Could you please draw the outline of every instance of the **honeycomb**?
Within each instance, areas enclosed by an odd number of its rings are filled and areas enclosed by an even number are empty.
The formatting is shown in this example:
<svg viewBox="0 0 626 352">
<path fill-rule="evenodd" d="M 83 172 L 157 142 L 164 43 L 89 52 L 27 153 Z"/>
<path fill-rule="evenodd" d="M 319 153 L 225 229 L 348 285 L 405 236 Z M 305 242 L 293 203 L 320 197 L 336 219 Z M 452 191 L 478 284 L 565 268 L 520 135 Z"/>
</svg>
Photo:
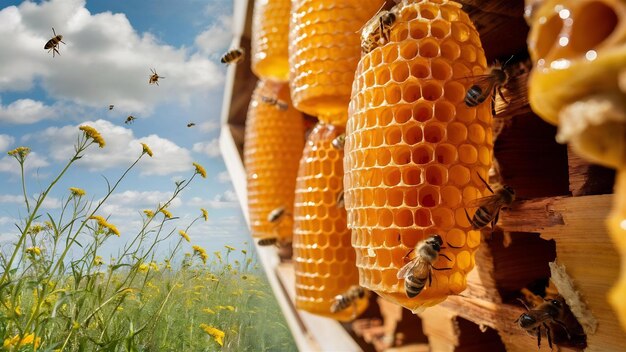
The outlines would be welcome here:
<svg viewBox="0 0 626 352">
<path fill-rule="evenodd" d="M 305 146 L 298 175 L 294 211 L 294 233 L 293 244 L 296 278 L 296 307 L 312 313 L 344 321 L 352 320 L 353 309 L 349 308 L 333 314 L 330 310 L 334 297 L 348 290 L 350 286 L 358 284 L 358 273 L 355 263 L 355 254 L 350 242 L 350 231 L 346 225 L 346 210 L 336 204 L 338 194 L 343 190 L 343 152 L 336 149 L 331 145 L 332 140 L 343 132 L 343 127 L 320 123 L 311 132 Z M 357 305 L 357 315 L 367 308 L 368 300 L 358 300 Z"/>
<path fill-rule="evenodd" d="M 254 6 L 252 32 L 252 51 L 251 56 L 252 60 L 251 69 L 259 78 L 270 79 L 277 81 L 287 81 L 289 77 L 288 45 L 289 20 L 291 4 L 291 0 L 256 0 Z"/>
<path fill-rule="evenodd" d="M 414 311 L 441 302 L 450 294 L 458 294 L 466 288 L 466 276 L 475 264 L 474 255 L 480 241 L 480 232 L 472 230 L 464 211 L 465 205 L 472 200 L 490 194 L 478 176 L 487 179 L 493 152 L 490 100 L 475 107 L 465 106 L 464 97 L 472 82 L 468 77 L 486 73 L 486 61 L 478 33 L 458 3 L 443 1 L 423 1 L 413 4 L 399 5 L 397 20 L 391 30 L 389 42 L 376 48 L 361 58 L 356 71 L 347 125 L 344 165 L 345 171 L 344 180 L 348 227 L 352 229 L 352 244 L 355 249 L 361 285 L 388 299 Z M 434 267 L 452 269 L 433 272 L 432 286 L 427 285 L 419 295 L 410 299 L 405 294 L 404 281 L 397 278 L 398 271 L 406 262 L 405 257 L 420 241 L 435 233 L 442 236 L 445 248 L 440 252 L 450 257 L 451 262 L 440 256 Z"/>
<path fill-rule="evenodd" d="M 357 63 L 360 57 L 360 40 L 358 31 L 381 6 L 384 0 L 292 0 L 289 48 L 290 80 L 294 105 L 300 110 L 314 116 L 327 115 L 335 125 L 344 125 L 347 118 L 346 108 L 350 100 L 351 87 Z"/>
<path fill-rule="evenodd" d="M 609 300 L 615 310 L 623 328 L 626 331 L 626 237 L 626 171 L 622 170 L 617 174 L 616 181 L 614 201 L 612 210 L 607 222 L 612 237 L 617 249 L 621 256 L 621 269 L 618 281 L 610 292 Z"/>
<path fill-rule="evenodd" d="M 249 108 L 246 124 L 244 144 L 244 162 L 247 175 L 247 183 L 249 214 L 252 236 L 260 238 L 277 237 L 283 240 L 291 241 L 293 219 L 288 215 L 283 216 L 277 223 L 270 223 L 267 218 L 270 213 L 279 207 L 285 207 L 286 213 L 293 214 L 294 193 L 299 162 L 303 150 L 304 140 L 303 119 L 301 113 L 294 109 L 290 102 L 288 84 L 260 80 L 253 94 Z M 273 105 L 261 102 L 261 96 L 274 96 L 288 103 L 289 107 L 285 112 Z"/>
</svg>

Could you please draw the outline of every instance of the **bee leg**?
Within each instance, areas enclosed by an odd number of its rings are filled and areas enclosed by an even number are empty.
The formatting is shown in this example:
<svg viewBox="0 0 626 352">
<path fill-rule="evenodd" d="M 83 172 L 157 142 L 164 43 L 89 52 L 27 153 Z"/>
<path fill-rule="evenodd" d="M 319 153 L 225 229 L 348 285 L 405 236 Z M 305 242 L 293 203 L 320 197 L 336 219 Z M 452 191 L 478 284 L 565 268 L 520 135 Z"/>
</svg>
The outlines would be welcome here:
<svg viewBox="0 0 626 352">
<path fill-rule="evenodd" d="M 521 302 L 524 307 L 529 311 L 530 311 L 530 309 L 526 303 L 525 301 L 520 298 L 518 298 L 518 301 Z M 518 319 L 519 321 L 519 318 Z"/>
<path fill-rule="evenodd" d="M 475 228 L 475 227 L 473 223 L 473 221 L 470 217 L 467 211 L 467 209 L 464 209 L 466 216 L 467 219 L 470 225 L 474 228 Z"/>
<path fill-rule="evenodd" d="M 406 259 L 414 250 L 414 248 L 412 248 L 403 258 L 403 259 L 407 260 Z"/>
<path fill-rule="evenodd" d="M 571 340 L 571 336 L 567 329 L 567 326 L 563 322 L 558 320 L 554 320 L 554 322 L 560 325 L 564 330 L 567 336 L 568 340 Z"/>
<path fill-rule="evenodd" d="M 434 270 L 441 271 L 450 270 L 453 268 L 442 268 L 430 267 Z"/>
<path fill-rule="evenodd" d="M 497 224 L 499 218 L 499 214 L 500 212 L 498 211 L 495 216 L 491 223 L 492 232 L 494 229 Z"/>
<path fill-rule="evenodd" d="M 461 246 L 454 246 L 452 245 L 448 242 L 445 243 L 449 246 L 448 247 L 456 249 L 461 248 L 463 247 Z M 467 216 L 469 217 L 468 214 Z"/>
<path fill-rule="evenodd" d="M 541 327 L 539 327 L 541 326 L 537 327 L 537 343 L 538 349 L 540 349 L 541 343 Z"/>
<path fill-rule="evenodd" d="M 497 89 L 499 95 L 503 101 L 507 104 L 511 103 L 509 102 L 511 101 L 509 101 L 505 98 L 503 93 L 502 92 L 502 86 L 499 86 Z"/>
<path fill-rule="evenodd" d="M 548 341 L 549 346 L 551 350 L 553 349 L 552 338 L 552 332 L 550 328 L 544 322 L 543 326 L 545 327 Z"/>
<path fill-rule="evenodd" d="M 439 255 L 447 259 L 448 261 L 452 261 L 447 255 L 440 253 Z"/>
<path fill-rule="evenodd" d="M 477 174 L 479 178 L 486 186 L 489 191 L 493 194 L 494 194 L 494 192 L 490 186 L 482 177 L 478 172 Z"/>
<path fill-rule="evenodd" d="M 429 270 L 428 277 L 429 287 L 431 287 L 432 283 L 432 270 Z"/>
</svg>

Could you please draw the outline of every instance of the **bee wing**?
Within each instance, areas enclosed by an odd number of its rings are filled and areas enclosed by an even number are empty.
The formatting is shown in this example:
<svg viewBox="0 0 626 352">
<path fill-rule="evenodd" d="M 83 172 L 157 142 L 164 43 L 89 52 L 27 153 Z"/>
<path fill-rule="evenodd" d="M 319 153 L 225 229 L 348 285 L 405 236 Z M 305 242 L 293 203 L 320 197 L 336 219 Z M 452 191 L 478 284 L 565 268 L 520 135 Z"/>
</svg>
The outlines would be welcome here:
<svg viewBox="0 0 626 352">
<path fill-rule="evenodd" d="M 485 74 L 483 75 L 478 75 L 462 78 L 461 80 L 469 82 L 470 86 L 477 86 L 484 92 L 490 92 L 494 87 L 496 83 L 497 77 L 492 74 Z"/>
<path fill-rule="evenodd" d="M 503 205 L 503 200 L 501 196 L 494 195 L 478 198 L 467 203 L 466 207 L 471 208 L 484 207 L 489 209 L 498 208 Z"/>
<path fill-rule="evenodd" d="M 385 1 L 378 10 L 363 26 L 358 29 L 355 33 L 361 33 L 363 29 L 367 27 L 373 23 L 373 21 L 378 20 L 378 16 L 384 7 L 386 3 Z"/>
<path fill-rule="evenodd" d="M 397 276 L 398 279 L 402 279 L 406 278 L 409 274 L 415 271 L 420 271 L 424 270 L 427 265 L 428 267 L 428 263 L 424 261 L 423 261 L 419 259 L 421 258 L 417 257 L 413 259 L 410 262 L 405 265 L 398 271 Z"/>
</svg>

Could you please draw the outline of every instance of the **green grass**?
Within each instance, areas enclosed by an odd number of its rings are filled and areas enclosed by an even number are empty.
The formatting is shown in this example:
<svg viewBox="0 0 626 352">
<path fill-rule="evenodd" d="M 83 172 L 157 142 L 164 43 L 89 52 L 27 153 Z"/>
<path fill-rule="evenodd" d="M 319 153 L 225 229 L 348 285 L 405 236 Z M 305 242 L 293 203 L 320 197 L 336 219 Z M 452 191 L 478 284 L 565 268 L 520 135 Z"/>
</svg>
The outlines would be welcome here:
<svg viewBox="0 0 626 352">
<path fill-rule="evenodd" d="M 4 350 L 17 351 L 295 351 L 296 347 L 269 286 L 249 248 L 239 249 L 228 246 L 222 251 L 209 255 L 203 248 L 190 244 L 188 235 L 195 222 L 207 219 L 205 209 L 189 224 L 169 230 L 177 221 L 167 212 L 167 207 L 197 176 L 206 177 L 204 169 L 199 164 L 190 178 L 177 184 L 169 201 L 144 211 L 141 229 L 124 244 L 115 225 L 97 213 L 123 178 L 144 157 L 153 154 L 145 144 L 141 156 L 112 184 L 108 183 L 107 195 L 98 203 L 88 202 L 83 190 L 71 188 L 60 212 L 55 216 L 40 213 L 41 205 L 48 194 L 71 166 L 95 143 L 104 148 L 104 141 L 97 131 L 88 127 L 80 127 L 83 131 L 66 166 L 31 205 L 27 196 L 27 185 L 22 181 L 26 216 L 18 225 L 19 237 L 0 252 L 0 334 Z M 118 241 L 121 247 L 116 258 L 102 258 L 98 252 L 107 241 Z M 163 258 L 155 258 L 156 248 L 166 240 L 175 240 L 176 246 Z M 30 149 L 21 147 L 9 152 L 17 161 L 23 171 Z M 234 251 L 242 261 L 229 259 Z"/>
</svg>

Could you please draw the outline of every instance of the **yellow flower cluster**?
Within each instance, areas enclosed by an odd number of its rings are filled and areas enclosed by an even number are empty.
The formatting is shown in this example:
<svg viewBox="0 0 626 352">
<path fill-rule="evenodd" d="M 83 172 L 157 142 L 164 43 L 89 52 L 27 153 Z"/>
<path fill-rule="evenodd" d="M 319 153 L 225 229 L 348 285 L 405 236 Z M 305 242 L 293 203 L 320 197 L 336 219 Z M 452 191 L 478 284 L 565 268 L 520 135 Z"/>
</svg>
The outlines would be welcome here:
<svg viewBox="0 0 626 352">
<path fill-rule="evenodd" d="M 199 174 L 200 174 L 201 177 L 205 178 L 207 177 L 206 170 L 199 164 L 195 162 L 193 162 L 193 166 L 195 167 L 195 172 Z"/>
<path fill-rule="evenodd" d="M 94 258 L 94 262 L 93 262 L 95 266 L 99 266 L 104 264 L 103 258 L 101 256 L 97 256 Z"/>
<path fill-rule="evenodd" d="M 208 308 L 204 308 L 202 311 L 209 314 L 216 314 L 215 311 L 211 310 L 213 309 Z"/>
<path fill-rule="evenodd" d="M 106 221 L 102 216 L 92 215 L 87 219 L 91 219 L 96 220 L 101 227 L 108 229 L 109 233 L 112 233 L 120 237 L 120 233 L 116 226 Z"/>
<path fill-rule="evenodd" d="M 29 253 L 37 256 L 41 255 L 41 249 L 38 247 L 29 247 L 26 249 L 26 253 Z"/>
<path fill-rule="evenodd" d="M 35 224 L 31 226 L 30 227 L 27 231 L 27 233 L 34 235 L 36 235 L 42 231 L 46 229 L 43 225 L 39 224 Z"/>
<path fill-rule="evenodd" d="M 86 193 L 83 189 L 74 187 L 70 187 L 69 189 L 72 195 L 75 196 L 80 197 L 85 195 Z"/>
<path fill-rule="evenodd" d="M 6 350 L 18 349 L 24 346 L 29 345 L 33 345 L 34 349 L 37 349 L 41 343 L 41 338 L 39 337 L 35 338 L 33 333 L 28 334 L 21 338 L 19 334 L 14 336 L 13 338 L 8 338 L 4 340 L 3 345 L 3 349 Z"/>
<path fill-rule="evenodd" d="M 147 210 L 143 210 L 144 214 L 149 218 L 152 218 L 154 216 L 154 212 L 151 210 L 145 209 Z"/>
<path fill-rule="evenodd" d="M 143 153 L 145 153 L 149 155 L 151 157 L 153 156 L 153 152 L 152 151 L 148 145 L 144 143 L 139 143 L 141 144 L 143 149 Z"/>
<path fill-rule="evenodd" d="M 209 335 L 213 337 L 216 342 L 221 346 L 223 346 L 223 340 L 225 336 L 224 332 L 214 327 L 210 326 L 206 324 L 200 324 L 200 328 Z"/>
<path fill-rule="evenodd" d="M 22 146 L 7 152 L 8 155 L 17 157 L 22 159 L 22 160 L 30 153 L 31 149 L 27 147 Z"/>
<path fill-rule="evenodd" d="M 190 242 L 190 239 L 188 235 L 185 231 L 181 230 L 179 230 L 179 233 L 183 239 L 184 238 L 187 242 Z"/>
<path fill-rule="evenodd" d="M 230 305 L 224 306 L 219 305 L 214 308 L 217 310 L 222 310 L 235 311 L 235 307 Z"/>
<path fill-rule="evenodd" d="M 165 217 L 169 219 L 173 217 L 173 215 L 166 209 L 164 208 L 159 211 L 164 214 Z"/>
<path fill-rule="evenodd" d="M 86 125 L 83 125 L 78 128 L 83 131 L 88 138 L 91 138 L 100 146 L 98 147 L 103 148 L 106 144 L 103 138 L 98 131 L 94 128 L 90 126 Z"/>
<path fill-rule="evenodd" d="M 199 255 L 202 260 L 205 265 L 206 263 L 208 258 L 208 254 L 207 254 L 205 249 L 197 245 L 193 245 L 192 247 L 194 251 L 194 253 Z"/>
<path fill-rule="evenodd" d="M 202 215 L 205 221 L 208 221 L 208 211 L 206 209 L 202 208 L 201 209 Z"/>
<path fill-rule="evenodd" d="M 226 250 L 233 251 L 237 249 L 233 247 L 228 245 L 225 245 L 225 248 L 228 249 Z"/>
</svg>

